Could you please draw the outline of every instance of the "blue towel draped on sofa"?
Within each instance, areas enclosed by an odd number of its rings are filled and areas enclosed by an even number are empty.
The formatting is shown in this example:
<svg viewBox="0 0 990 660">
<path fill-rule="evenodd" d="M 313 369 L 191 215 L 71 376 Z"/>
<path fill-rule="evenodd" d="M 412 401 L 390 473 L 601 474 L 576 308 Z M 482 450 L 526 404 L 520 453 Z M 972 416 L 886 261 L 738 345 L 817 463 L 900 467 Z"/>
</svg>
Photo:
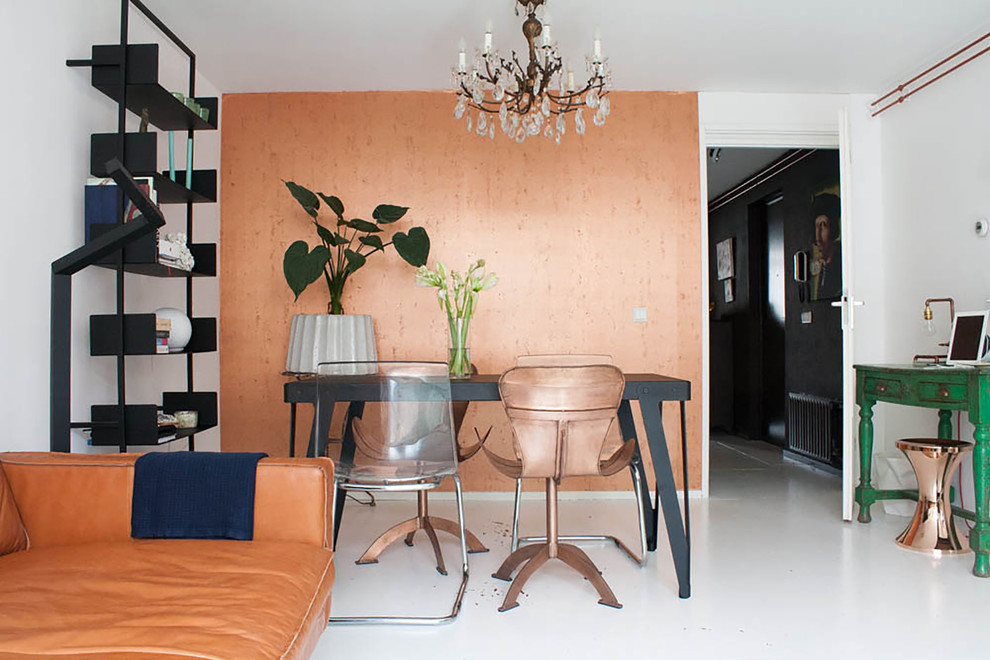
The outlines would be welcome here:
<svg viewBox="0 0 990 660">
<path fill-rule="evenodd" d="M 140 457 L 135 464 L 132 505 L 131 536 L 135 538 L 169 538 L 253 540 L 255 482 L 257 462 L 268 454 L 251 453 L 171 452 L 167 453 L 149 453 Z"/>
</svg>

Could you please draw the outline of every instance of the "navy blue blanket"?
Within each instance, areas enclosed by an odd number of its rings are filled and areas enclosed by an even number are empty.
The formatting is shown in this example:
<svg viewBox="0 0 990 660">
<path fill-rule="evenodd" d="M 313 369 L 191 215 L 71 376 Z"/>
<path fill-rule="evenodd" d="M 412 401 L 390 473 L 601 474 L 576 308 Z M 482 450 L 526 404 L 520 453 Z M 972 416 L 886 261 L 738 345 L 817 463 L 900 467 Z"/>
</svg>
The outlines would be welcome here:
<svg viewBox="0 0 990 660">
<path fill-rule="evenodd" d="M 251 540 L 253 536 L 254 504 L 257 462 L 268 454 L 252 453 L 171 452 L 145 454 L 136 461 L 133 487 L 131 533 L 132 538 L 175 538 Z"/>
</svg>

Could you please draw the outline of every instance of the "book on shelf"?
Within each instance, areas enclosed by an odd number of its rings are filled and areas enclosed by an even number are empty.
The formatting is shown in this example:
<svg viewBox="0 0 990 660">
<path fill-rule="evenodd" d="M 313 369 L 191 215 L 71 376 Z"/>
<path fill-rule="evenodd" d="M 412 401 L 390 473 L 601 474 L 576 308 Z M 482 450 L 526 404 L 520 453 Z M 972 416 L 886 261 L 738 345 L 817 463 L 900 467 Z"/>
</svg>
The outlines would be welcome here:
<svg viewBox="0 0 990 660">
<path fill-rule="evenodd" d="M 157 443 L 160 444 L 174 440 L 178 437 L 174 427 L 165 428 L 159 429 L 157 440 Z"/>
<path fill-rule="evenodd" d="M 175 416 L 158 410 L 157 419 L 157 443 L 160 444 L 177 439 L 177 422 Z"/>
<path fill-rule="evenodd" d="M 93 225 L 117 224 L 117 184 L 112 178 L 105 178 L 89 177 L 87 181 L 84 194 L 84 205 L 85 239 L 88 243 L 91 239 L 91 229 Z M 157 195 L 152 177 L 136 177 L 135 181 L 156 205 Z M 137 207 L 125 196 L 124 221 L 129 221 L 141 214 Z"/>
<path fill-rule="evenodd" d="M 171 319 L 156 317 L 156 354 L 166 354 L 169 352 L 168 347 L 168 341 L 171 329 Z"/>
</svg>

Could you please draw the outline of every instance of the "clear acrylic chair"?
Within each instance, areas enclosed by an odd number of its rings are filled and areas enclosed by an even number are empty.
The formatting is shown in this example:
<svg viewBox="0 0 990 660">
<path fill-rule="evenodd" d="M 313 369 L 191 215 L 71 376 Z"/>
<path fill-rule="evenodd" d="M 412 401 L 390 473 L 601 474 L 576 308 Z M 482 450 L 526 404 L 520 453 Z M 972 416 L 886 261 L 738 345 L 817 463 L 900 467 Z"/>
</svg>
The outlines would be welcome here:
<svg viewBox="0 0 990 660">
<path fill-rule="evenodd" d="M 429 517 L 422 505 L 425 498 L 419 497 L 421 515 L 392 527 L 380 536 L 357 563 L 375 563 L 379 553 L 391 542 L 419 529 L 427 533 L 438 561 L 438 571 L 445 574 L 435 528 L 459 537 L 462 562 L 462 579 L 450 614 L 435 616 L 363 616 L 331 617 L 328 623 L 372 624 L 376 623 L 433 624 L 448 622 L 457 616 L 469 577 L 461 481 L 458 474 L 457 450 L 451 410 L 450 382 L 446 363 L 418 362 L 335 362 L 318 364 L 317 438 L 325 438 L 330 429 L 319 426 L 329 423 L 331 414 L 321 414 L 320 406 L 332 406 L 335 400 L 359 400 L 365 402 L 358 414 L 348 419 L 344 437 L 354 439 L 350 450 L 345 442 L 335 470 L 335 512 L 339 501 L 350 490 L 424 493 L 437 487 L 448 477 L 454 482 L 458 523 Z"/>
<path fill-rule="evenodd" d="M 613 535 L 561 535 L 560 540 L 576 542 L 599 541 L 611 541 L 639 565 L 645 565 L 647 554 L 647 545 L 641 484 L 642 478 L 636 461 L 642 460 L 635 453 L 635 441 L 624 439 L 623 446 L 610 457 L 611 465 L 618 466 L 616 470 L 606 472 L 607 476 L 613 474 L 624 465 L 628 465 L 632 480 L 637 506 L 637 516 L 640 544 L 640 552 L 638 556 L 621 540 Z M 533 354 L 517 356 L 516 366 L 524 367 L 533 366 L 568 366 L 613 365 L 613 360 L 610 355 L 598 354 Z M 511 551 L 517 550 L 520 543 L 545 542 L 546 536 L 533 536 L 519 537 L 520 506 L 522 491 L 522 479 L 517 477 L 516 481 L 511 539 Z"/>
</svg>

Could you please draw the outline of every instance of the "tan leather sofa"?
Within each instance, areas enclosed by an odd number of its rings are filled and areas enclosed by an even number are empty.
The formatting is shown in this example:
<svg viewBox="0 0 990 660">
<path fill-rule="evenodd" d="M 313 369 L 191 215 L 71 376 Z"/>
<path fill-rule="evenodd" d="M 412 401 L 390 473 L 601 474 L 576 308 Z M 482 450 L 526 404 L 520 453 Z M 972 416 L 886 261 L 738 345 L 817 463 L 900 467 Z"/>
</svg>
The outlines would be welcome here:
<svg viewBox="0 0 990 660">
<path fill-rule="evenodd" d="M 333 465 L 328 459 L 263 459 L 257 466 L 254 541 L 200 540 L 136 540 L 130 538 L 130 511 L 135 454 L 95 455 L 31 453 L 0 453 L 0 658 L 59 656 L 94 658 L 231 658 L 308 658 L 325 627 L 329 614 L 334 568 L 331 548 Z"/>
</svg>

